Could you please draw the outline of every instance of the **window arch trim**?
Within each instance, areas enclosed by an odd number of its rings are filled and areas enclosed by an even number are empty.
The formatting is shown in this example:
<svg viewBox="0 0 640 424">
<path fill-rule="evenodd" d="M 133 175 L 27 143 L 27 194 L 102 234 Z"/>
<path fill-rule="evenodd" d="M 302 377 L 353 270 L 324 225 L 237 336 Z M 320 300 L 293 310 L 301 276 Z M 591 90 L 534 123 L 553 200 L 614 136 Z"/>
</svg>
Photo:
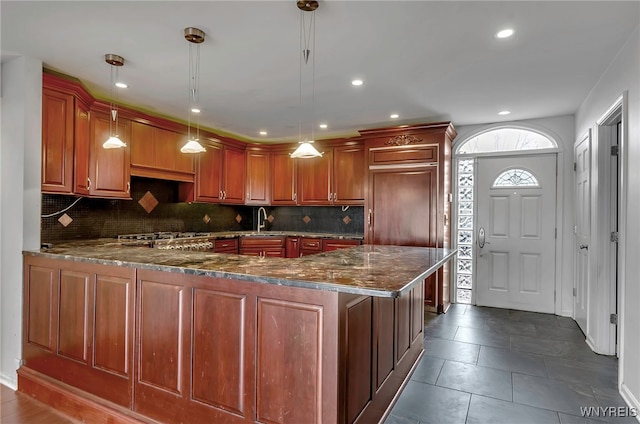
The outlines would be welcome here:
<svg viewBox="0 0 640 424">
<path fill-rule="evenodd" d="M 492 124 L 478 129 L 472 132 L 463 139 L 458 140 L 453 147 L 453 156 L 458 157 L 492 156 L 522 154 L 536 154 L 556 152 L 562 151 L 562 145 L 559 143 L 560 137 L 551 131 L 543 127 L 532 124 L 519 124 L 509 123 L 507 124 Z M 489 132 L 501 130 L 502 129 L 508 129 L 528 131 L 544 137 L 550 141 L 553 146 L 552 148 L 517 150 L 493 151 L 469 153 L 461 153 L 460 149 L 469 142 L 479 136 Z"/>
</svg>

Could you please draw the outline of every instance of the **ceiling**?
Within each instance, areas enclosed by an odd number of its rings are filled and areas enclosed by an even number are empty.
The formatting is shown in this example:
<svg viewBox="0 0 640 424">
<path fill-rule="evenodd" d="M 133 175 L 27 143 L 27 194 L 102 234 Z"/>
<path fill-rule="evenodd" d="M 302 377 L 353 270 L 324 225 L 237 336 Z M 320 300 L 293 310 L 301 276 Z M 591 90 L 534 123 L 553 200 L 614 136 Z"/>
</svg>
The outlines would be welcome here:
<svg viewBox="0 0 640 424">
<path fill-rule="evenodd" d="M 200 96 L 202 107 L 200 126 L 230 133 L 248 140 L 276 142 L 298 140 L 301 123 L 303 136 L 313 132 L 316 139 L 353 135 L 360 129 L 449 120 L 458 126 L 573 114 L 639 23 L 639 1 L 519 1 L 497 2 L 471 1 L 321 1 L 316 13 L 315 94 L 312 102 L 312 61 L 300 71 L 300 12 L 293 1 L 42 1 L 0 1 L 2 61 L 21 54 L 40 59 L 46 67 L 80 79 L 96 97 L 109 98 L 110 66 L 103 61 L 106 53 L 122 55 L 127 62 L 118 72 L 129 88 L 119 90 L 119 101 L 154 113 L 187 121 L 188 106 L 188 43 L 183 36 L 184 27 L 198 27 L 206 33 L 206 42 L 201 45 Z M 510 26 L 516 33 L 508 39 L 497 39 L 494 33 Z M 353 78 L 365 80 L 360 88 L 350 85 Z M 500 110 L 511 110 L 509 116 L 498 116 Z M 317 129 L 320 122 L 327 123 L 328 129 Z M 401 116 L 391 120 L 392 112 Z"/>
</svg>

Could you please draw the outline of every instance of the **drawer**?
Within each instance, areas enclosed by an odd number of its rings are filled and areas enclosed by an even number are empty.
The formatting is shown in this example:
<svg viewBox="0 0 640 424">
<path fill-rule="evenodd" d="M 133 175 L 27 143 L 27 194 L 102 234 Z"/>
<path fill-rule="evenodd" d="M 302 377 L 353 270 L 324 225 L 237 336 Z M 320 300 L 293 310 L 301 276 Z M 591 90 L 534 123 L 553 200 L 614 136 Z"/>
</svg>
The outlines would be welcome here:
<svg viewBox="0 0 640 424">
<path fill-rule="evenodd" d="M 323 239 L 323 251 L 333 251 L 339 249 L 347 248 L 360 245 L 362 241 L 355 239 Z"/>
<path fill-rule="evenodd" d="M 232 239 L 219 239 L 214 241 L 214 252 L 223 252 L 227 253 L 229 252 L 233 252 L 237 253 L 238 249 L 238 238 Z"/>
<path fill-rule="evenodd" d="M 240 246 L 250 248 L 284 248 L 284 237 L 260 236 L 249 236 L 240 238 Z"/>
<path fill-rule="evenodd" d="M 300 249 L 306 251 L 310 252 L 312 251 L 317 252 L 321 252 L 322 250 L 322 239 L 318 238 L 306 238 L 302 237 L 300 243 Z"/>
</svg>

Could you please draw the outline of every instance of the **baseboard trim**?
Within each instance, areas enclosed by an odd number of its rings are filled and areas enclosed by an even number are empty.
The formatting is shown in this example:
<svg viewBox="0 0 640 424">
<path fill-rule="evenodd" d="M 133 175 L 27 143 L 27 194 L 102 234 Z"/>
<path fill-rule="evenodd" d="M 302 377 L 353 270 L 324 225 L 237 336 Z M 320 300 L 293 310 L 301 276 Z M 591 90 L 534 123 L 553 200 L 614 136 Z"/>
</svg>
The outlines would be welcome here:
<svg viewBox="0 0 640 424">
<path fill-rule="evenodd" d="M 635 418 L 640 423 L 640 402 L 623 382 L 622 384 L 621 382 L 619 391 L 621 396 L 630 408 L 635 408 L 638 414 Z"/>
<path fill-rule="evenodd" d="M 78 389 L 23 366 L 18 371 L 18 391 L 26 394 L 41 402 L 45 403 L 61 413 L 82 422 L 89 422 L 93 424 L 155 424 L 156 422 L 127 409 L 99 398 L 91 394 Z"/>
<path fill-rule="evenodd" d="M 10 388 L 15 391 L 16 391 L 18 387 L 17 384 L 17 380 L 11 380 L 7 378 L 4 376 L 0 376 L 0 384 Z"/>
</svg>

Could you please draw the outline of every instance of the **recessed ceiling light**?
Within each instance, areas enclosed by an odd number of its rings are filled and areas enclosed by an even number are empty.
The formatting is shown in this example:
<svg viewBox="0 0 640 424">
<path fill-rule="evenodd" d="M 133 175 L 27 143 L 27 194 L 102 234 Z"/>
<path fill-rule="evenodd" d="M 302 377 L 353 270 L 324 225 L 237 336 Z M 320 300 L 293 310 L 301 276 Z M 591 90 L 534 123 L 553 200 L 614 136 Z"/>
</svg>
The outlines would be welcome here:
<svg viewBox="0 0 640 424">
<path fill-rule="evenodd" d="M 359 86 L 363 85 L 363 80 L 359 79 L 355 79 L 350 83 L 355 86 Z"/>
<path fill-rule="evenodd" d="M 328 127 L 328 125 L 324 123 L 323 123 L 319 125 L 319 128 L 323 129 L 327 129 Z"/>
<path fill-rule="evenodd" d="M 259 131 L 259 134 L 262 136 L 266 136 L 268 134 L 267 131 Z"/>
<path fill-rule="evenodd" d="M 191 109 L 191 112 L 195 113 L 199 113 L 202 111 L 198 108 L 195 108 L 195 107 Z"/>
<path fill-rule="evenodd" d="M 510 37 L 514 34 L 514 30 L 510 28 L 499 31 L 495 36 L 501 39 Z"/>
<path fill-rule="evenodd" d="M 503 110 L 503 111 L 498 112 L 498 115 L 509 115 L 511 112 L 507 110 Z"/>
<path fill-rule="evenodd" d="M 391 120 L 392 119 L 396 119 L 399 118 L 399 114 L 394 114 L 396 113 L 390 115 Z"/>
<path fill-rule="evenodd" d="M 120 82 L 116 82 L 115 85 L 116 87 L 121 88 L 128 88 L 128 85 L 126 83 Z"/>
</svg>

